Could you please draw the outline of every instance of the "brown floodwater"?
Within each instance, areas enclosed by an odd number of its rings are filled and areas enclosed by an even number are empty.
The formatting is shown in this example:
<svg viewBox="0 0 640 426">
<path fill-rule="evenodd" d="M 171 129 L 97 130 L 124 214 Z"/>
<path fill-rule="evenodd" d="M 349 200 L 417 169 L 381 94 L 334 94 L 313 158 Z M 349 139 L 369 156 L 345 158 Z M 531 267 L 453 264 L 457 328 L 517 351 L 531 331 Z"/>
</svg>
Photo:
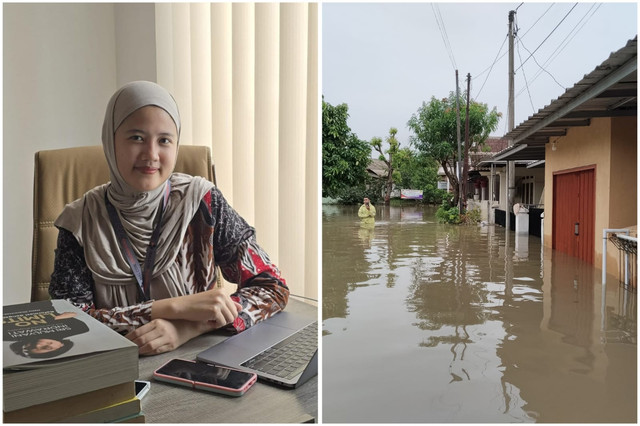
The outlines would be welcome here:
<svg viewBox="0 0 640 426">
<path fill-rule="evenodd" d="M 600 269 L 542 246 L 539 237 L 518 237 L 499 226 L 455 226 L 437 223 L 434 207 L 377 207 L 378 213 L 375 228 L 362 228 L 357 217 L 357 206 L 323 206 L 322 361 L 322 421 L 327 423 L 384 422 L 637 422 L 637 321 L 636 294 L 625 291 L 611 275 L 603 289 Z"/>
</svg>

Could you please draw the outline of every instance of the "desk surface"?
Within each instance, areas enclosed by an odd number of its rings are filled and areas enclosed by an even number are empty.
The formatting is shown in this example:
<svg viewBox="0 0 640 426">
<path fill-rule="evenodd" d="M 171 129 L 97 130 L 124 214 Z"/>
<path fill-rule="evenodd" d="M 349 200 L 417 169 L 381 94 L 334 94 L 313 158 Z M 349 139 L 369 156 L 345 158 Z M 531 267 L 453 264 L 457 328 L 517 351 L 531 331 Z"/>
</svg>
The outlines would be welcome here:
<svg viewBox="0 0 640 426">
<path fill-rule="evenodd" d="M 317 376 L 295 389 L 284 389 L 259 381 L 242 397 L 231 397 L 204 391 L 194 390 L 156 381 L 152 377 L 153 371 L 171 359 L 176 358 L 194 360 L 199 352 L 229 337 L 214 332 L 196 338 L 174 351 L 154 356 L 140 358 L 139 369 L 139 379 L 152 381 L 150 391 L 142 400 L 142 409 L 148 423 L 295 423 L 317 421 Z M 290 298 L 286 311 L 301 311 L 312 310 L 317 311 L 317 307 Z"/>
</svg>

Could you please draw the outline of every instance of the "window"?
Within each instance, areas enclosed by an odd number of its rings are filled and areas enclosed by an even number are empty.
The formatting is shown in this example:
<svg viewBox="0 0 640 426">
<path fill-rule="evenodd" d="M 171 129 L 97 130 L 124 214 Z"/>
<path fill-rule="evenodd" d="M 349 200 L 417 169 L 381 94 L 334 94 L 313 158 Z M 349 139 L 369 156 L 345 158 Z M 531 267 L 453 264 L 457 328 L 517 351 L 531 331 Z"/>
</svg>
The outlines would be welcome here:
<svg viewBox="0 0 640 426">
<path fill-rule="evenodd" d="M 534 176 L 526 176 L 522 178 L 520 186 L 521 202 L 526 205 L 531 205 L 535 204 L 534 201 Z"/>
</svg>

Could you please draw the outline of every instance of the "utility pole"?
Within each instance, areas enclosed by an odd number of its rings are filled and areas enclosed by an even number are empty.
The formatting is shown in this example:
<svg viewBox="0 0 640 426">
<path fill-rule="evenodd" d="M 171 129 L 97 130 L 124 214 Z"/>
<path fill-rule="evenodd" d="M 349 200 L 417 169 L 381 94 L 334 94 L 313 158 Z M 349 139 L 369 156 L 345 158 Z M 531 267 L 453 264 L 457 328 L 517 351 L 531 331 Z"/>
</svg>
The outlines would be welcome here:
<svg viewBox="0 0 640 426">
<path fill-rule="evenodd" d="M 461 163 L 462 159 L 461 150 L 461 141 L 460 118 L 459 93 L 458 71 L 457 68 L 455 72 L 456 78 L 456 114 L 457 136 L 458 158 L 456 170 L 458 181 L 458 191 L 459 197 L 458 202 L 459 212 L 462 213 L 463 204 L 462 199 L 463 189 L 461 169 Z"/>
<path fill-rule="evenodd" d="M 509 53 L 508 86 L 509 90 L 508 99 L 508 132 L 512 131 L 514 127 L 514 18 L 516 11 L 514 10 L 509 12 Z M 507 197 L 505 221 L 505 227 L 507 231 L 510 230 L 510 217 L 513 205 L 515 190 L 515 165 L 514 161 L 507 161 Z M 510 148 L 513 144 L 513 139 L 507 141 Z"/>
<path fill-rule="evenodd" d="M 469 72 L 467 75 L 467 90 L 466 111 L 465 134 L 464 158 L 463 169 L 463 174 L 462 179 L 464 183 L 463 186 L 464 191 L 463 196 L 463 201 L 464 209 L 466 212 L 466 205 L 467 207 L 466 199 L 468 172 L 469 163 L 468 159 L 468 155 L 470 143 L 469 136 L 469 124 L 470 116 L 469 118 L 470 98 L 470 83 L 471 77 Z"/>
</svg>

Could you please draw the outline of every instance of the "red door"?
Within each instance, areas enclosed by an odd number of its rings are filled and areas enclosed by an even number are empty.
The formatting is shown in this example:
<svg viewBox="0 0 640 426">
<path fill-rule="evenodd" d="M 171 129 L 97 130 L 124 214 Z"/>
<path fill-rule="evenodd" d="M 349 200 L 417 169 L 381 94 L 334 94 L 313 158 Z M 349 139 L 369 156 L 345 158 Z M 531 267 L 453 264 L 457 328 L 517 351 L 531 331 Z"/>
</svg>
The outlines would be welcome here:
<svg viewBox="0 0 640 426">
<path fill-rule="evenodd" d="M 553 248 L 579 258 L 589 263 L 593 263 L 595 238 L 595 169 L 593 167 L 574 171 L 554 173 L 553 194 Z"/>
</svg>

